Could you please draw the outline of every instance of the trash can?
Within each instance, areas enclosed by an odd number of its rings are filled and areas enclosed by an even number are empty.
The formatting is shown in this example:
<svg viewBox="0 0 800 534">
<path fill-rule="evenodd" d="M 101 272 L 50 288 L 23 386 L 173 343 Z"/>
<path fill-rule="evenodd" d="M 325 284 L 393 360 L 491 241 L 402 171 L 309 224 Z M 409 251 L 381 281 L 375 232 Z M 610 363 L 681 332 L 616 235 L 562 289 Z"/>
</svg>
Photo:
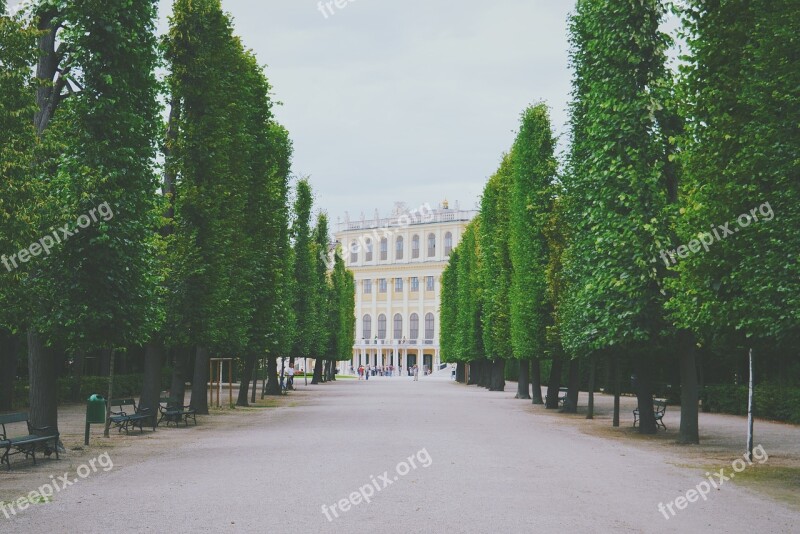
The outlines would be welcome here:
<svg viewBox="0 0 800 534">
<path fill-rule="evenodd" d="M 96 394 L 92 394 L 87 400 L 85 435 L 85 445 L 89 445 L 90 424 L 105 424 L 106 420 L 106 400 L 103 396 Z"/>
</svg>

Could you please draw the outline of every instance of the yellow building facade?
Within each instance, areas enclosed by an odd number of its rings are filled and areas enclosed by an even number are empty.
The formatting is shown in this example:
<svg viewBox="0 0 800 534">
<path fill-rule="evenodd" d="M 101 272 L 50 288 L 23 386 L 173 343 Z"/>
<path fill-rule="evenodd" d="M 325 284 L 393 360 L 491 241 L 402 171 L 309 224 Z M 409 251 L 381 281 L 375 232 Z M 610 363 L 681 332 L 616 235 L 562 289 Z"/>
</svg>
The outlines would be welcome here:
<svg viewBox="0 0 800 534">
<path fill-rule="evenodd" d="M 374 218 L 352 221 L 347 217 L 336 225 L 335 240 L 340 244 L 347 267 L 354 273 L 356 290 L 355 300 L 356 328 L 352 365 L 355 370 L 359 365 L 399 369 L 406 375 L 409 367 L 418 364 L 422 370 L 437 370 L 441 363 L 439 339 L 441 276 L 451 252 L 459 242 L 468 222 L 477 215 L 477 211 L 451 208 L 446 201 L 435 208 L 426 205 L 411 210 L 397 204 L 391 216 L 380 218 L 376 210 Z"/>
</svg>

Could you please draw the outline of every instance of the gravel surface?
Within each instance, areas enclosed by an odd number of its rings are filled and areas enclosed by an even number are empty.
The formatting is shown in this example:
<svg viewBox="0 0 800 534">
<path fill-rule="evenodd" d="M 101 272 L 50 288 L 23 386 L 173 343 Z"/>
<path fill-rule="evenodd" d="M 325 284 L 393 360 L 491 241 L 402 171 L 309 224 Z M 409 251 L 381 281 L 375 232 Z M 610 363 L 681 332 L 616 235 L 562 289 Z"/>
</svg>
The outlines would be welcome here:
<svg viewBox="0 0 800 534">
<path fill-rule="evenodd" d="M 276 407 L 228 410 L 202 417 L 197 428 L 167 430 L 96 441 L 91 449 L 69 454 L 60 462 L 43 461 L 35 470 L 20 462 L 11 476 L 0 472 L 0 485 L 7 484 L 1 498 L 10 500 L 9 491 L 31 490 L 66 471 L 74 478 L 78 464 L 107 451 L 115 464 L 107 473 L 101 469 L 63 490 L 48 504 L 32 506 L 7 520 L 0 511 L 0 533 L 78 532 L 83 533 L 129 532 L 298 533 L 334 532 L 463 533 L 534 532 L 800 532 L 799 509 L 729 481 L 666 520 L 658 508 L 707 480 L 701 464 L 731 471 L 731 462 L 741 455 L 726 443 L 736 432 L 721 429 L 740 424 L 741 418 L 704 415 L 700 427 L 716 428 L 710 449 L 674 446 L 677 412 L 665 419 L 671 431 L 652 440 L 634 439 L 625 428 L 606 436 L 609 397 L 598 396 L 599 421 L 550 413 L 530 402 L 512 399 L 517 384 L 508 383 L 505 392 L 491 392 L 436 378 L 377 378 L 366 381 L 346 380 L 305 388 L 279 400 Z M 796 462 L 797 427 L 760 422 L 764 434 L 788 435 L 784 443 L 774 439 L 781 461 Z M 352 497 L 354 505 L 341 502 Z"/>
</svg>

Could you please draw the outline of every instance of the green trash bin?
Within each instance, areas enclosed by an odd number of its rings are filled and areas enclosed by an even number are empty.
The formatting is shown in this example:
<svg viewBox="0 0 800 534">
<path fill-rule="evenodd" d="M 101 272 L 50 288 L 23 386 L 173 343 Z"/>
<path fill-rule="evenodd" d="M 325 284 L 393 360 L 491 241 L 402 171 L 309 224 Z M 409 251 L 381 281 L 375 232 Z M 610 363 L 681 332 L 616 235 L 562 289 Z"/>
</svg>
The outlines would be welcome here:
<svg viewBox="0 0 800 534">
<path fill-rule="evenodd" d="M 85 445 L 89 445 L 90 424 L 105 424 L 106 420 L 106 400 L 102 395 L 94 394 L 87 399 L 87 402 L 85 436 Z"/>
</svg>

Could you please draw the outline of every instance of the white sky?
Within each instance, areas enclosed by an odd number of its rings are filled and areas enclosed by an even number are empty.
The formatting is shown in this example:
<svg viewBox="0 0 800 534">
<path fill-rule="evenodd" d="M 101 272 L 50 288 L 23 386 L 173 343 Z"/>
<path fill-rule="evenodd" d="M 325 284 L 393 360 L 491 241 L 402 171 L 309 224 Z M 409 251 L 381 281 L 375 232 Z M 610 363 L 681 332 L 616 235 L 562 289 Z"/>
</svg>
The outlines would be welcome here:
<svg viewBox="0 0 800 534">
<path fill-rule="evenodd" d="M 267 68 L 267 74 L 282 105 L 276 111 L 277 119 L 287 127 L 295 145 L 294 173 L 310 176 L 317 195 L 317 206 L 327 211 L 333 223 L 347 211 L 356 219 L 363 210 L 369 219 L 377 207 L 382 215 L 388 214 L 395 201 L 404 201 L 411 207 L 442 202 L 445 198 L 466 208 L 475 207 L 486 179 L 497 169 L 502 153 L 510 148 L 521 111 L 529 104 L 542 99 L 551 105 L 556 133 L 565 133 L 570 80 L 568 67 L 566 21 L 574 0 L 353 0 L 325 19 L 316 0 L 222 0 L 233 17 L 237 34 Z M 171 0 L 161 0 L 163 20 L 171 12 Z"/>
</svg>

